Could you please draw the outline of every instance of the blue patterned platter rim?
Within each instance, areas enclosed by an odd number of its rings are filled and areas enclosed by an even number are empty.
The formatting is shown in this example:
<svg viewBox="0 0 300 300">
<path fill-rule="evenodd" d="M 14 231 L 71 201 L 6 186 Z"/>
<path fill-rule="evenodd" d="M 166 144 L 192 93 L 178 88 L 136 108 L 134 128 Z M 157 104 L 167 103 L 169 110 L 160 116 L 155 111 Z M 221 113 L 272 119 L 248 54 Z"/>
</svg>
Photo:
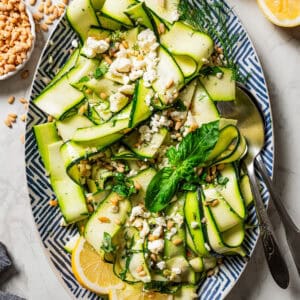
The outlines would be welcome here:
<svg viewBox="0 0 300 300">
<path fill-rule="evenodd" d="M 81 287 L 72 274 L 70 255 L 63 250 L 64 245 L 76 232 L 76 227 L 66 228 L 60 226 L 61 216 L 58 208 L 49 207 L 48 201 L 55 198 L 38 151 L 32 128 L 34 125 L 47 122 L 47 116 L 31 102 L 43 89 L 46 85 L 45 81 L 54 77 L 57 68 L 61 67 L 69 56 L 72 41 L 78 37 L 72 30 L 65 17 L 63 17 L 50 37 L 47 43 L 37 68 L 32 87 L 28 116 L 27 120 L 25 154 L 26 158 L 26 171 L 29 194 L 33 215 L 42 244 L 54 270 L 74 299 L 99 299 L 98 296 Z M 265 130 L 266 138 L 265 148 L 262 154 L 265 163 L 270 175 L 273 175 L 274 149 L 272 116 L 268 92 L 262 68 L 252 43 L 244 27 L 233 10 L 230 10 L 227 22 L 230 34 L 239 33 L 239 41 L 231 54 L 240 67 L 242 74 L 252 74 L 246 85 L 257 97 L 266 121 L 266 126 Z M 207 278 L 199 290 L 199 299 L 214 300 L 224 299 L 237 281 L 248 263 L 240 257 L 227 257 L 217 276 Z M 258 241 L 258 228 L 247 229 L 244 245 L 246 251 L 250 257 Z M 248 224 L 256 224 L 255 207 L 251 207 L 249 214 Z M 269 199 L 266 188 L 261 181 L 263 199 L 266 205 Z M 49 55 L 53 56 L 53 62 L 49 64 Z M 197 1 L 193 1 L 194 6 L 198 5 Z"/>
</svg>

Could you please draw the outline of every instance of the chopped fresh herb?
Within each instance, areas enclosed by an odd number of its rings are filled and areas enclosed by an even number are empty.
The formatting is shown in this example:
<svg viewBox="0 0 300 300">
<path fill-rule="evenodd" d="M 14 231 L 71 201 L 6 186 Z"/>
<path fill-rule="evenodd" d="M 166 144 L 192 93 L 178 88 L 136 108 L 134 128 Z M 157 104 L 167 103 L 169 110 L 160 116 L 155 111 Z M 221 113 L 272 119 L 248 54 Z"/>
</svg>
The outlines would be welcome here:
<svg viewBox="0 0 300 300">
<path fill-rule="evenodd" d="M 86 76 L 82 77 L 79 81 L 79 83 L 86 82 L 90 80 L 89 76 Z"/>
<path fill-rule="evenodd" d="M 196 185 L 192 183 L 184 183 L 181 189 L 185 191 L 193 191 L 197 190 L 197 185 Z"/>
<path fill-rule="evenodd" d="M 219 136 L 219 122 L 215 121 L 204 125 L 193 132 L 188 134 L 182 141 L 177 148 L 171 147 L 168 149 L 167 154 L 171 167 L 165 167 L 158 172 L 151 181 L 147 190 L 145 200 L 146 208 L 153 212 L 158 212 L 165 208 L 172 199 L 181 183 L 185 181 L 189 178 L 195 178 L 195 173 L 194 168 L 200 165 L 204 165 L 208 156 L 218 140 Z"/>
<path fill-rule="evenodd" d="M 120 279 L 124 281 L 125 280 L 126 280 L 127 273 L 129 268 L 129 265 L 131 260 L 131 256 L 127 256 L 125 264 L 125 266 L 124 270 L 119 273 Z"/>
<path fill-rule="evenodd" d="M 115 30 L 111 35 L 111 40 L 113 43 L 121 41 L 124 37 L 124 32 L 123 32 L 119 30 Z"/>
<path fill-rule="evenodd" d="M 102 62 L 98 68 L 97 67 L 94 73 L 94 78 L 97 79 L 101 78 L 104 75 L 108 72 L 109 68 L 108 64 L 105 61 L 103 64 Z"/>
<path fill-rule="evenodd" d="M 126 176 L 125 174 L 121 173 L 117 173 L 114 177 L 114 183 L 115 183 L 112 189 L 115 192 L 124 197 L 128 197 L 136 192 L 135 186 L 133 181 Z"/>
<path fill-rule="evenodd" d="M 102 242 L 101 249 L 106 253 L 112 253 L 114 252 L 116 248 L 112 243 L 112 239 L 110 234 L 106 232 L 104 232 L 103 237 L 103 244 Z"/>
<path fill-rule="evenodd" d="M 224 177 L 220 175 L 217 176 L 217 181 L 219 185 L 221 185 L 225 186 L 229 181 L 228 177 Z"/>
<path fill-rule="evenodd" d="M 181 99 L 178 99 L 174 105 L 174 109 L 177 111 L 182 111 L 180 112 L 185 111 L 187 110 L 187 107 L 186 107 Z"/>
<path fill-rule="evenodd" d="M 204 68 L 199 72 L 199 74 L 205 76 L 203 77 L 207 77 L 211 75 L 215 76 L 220 73 L 223 74 L 225 73 L 218 67 L 216 66 L 208 66 Z"/>
<path fill-rule="evenodd" d="M 138 51 L 139 49 L 139 47 L 137 43 L 135 43 L 132 48 L 134 49 L 132 50 Z"/>
</svg>

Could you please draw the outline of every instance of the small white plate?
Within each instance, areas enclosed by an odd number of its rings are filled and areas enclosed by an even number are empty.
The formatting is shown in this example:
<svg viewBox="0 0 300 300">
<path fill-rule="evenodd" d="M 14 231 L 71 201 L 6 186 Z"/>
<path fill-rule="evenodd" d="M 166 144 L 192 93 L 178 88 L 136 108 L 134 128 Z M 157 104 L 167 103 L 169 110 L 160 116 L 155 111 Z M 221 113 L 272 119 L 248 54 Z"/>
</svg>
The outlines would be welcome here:
<svg viewBox="0 0 300 300">
<path fill-rule="evenodd" d="M 29 60 L 33 51 L 35 43 L 36 36 L 35 33 L 35 25 L 32 14 L 28 8 L 28 6 L 24 3 L 25 4 L 26 12 L 28 16 L 31 27 L 31 33 L 33 38 L 31 47 L 27 53 L 27 57 L 26 58 L 22 63 L 17 66 L 15 70 L 7 73 L 3 75 L 0 75 L 0 80 L 4 80 L 9 78 L 16 74 L 22 69 L 23 69 L 26 64 Z"/>
</svg>

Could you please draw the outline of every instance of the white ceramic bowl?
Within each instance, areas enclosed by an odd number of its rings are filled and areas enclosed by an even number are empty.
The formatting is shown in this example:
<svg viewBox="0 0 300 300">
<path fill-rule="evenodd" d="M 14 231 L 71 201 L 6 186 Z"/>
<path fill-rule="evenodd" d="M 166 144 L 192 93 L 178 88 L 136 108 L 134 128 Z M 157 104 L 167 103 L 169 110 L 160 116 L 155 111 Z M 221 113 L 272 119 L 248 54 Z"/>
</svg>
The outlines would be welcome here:
<svg viewBox="0 0 300 300">
<path fill-rule="evenodd" d="M 15 70 L 7 73 L 3 75 L 0 75 L 0 80 L 4 80 L 16 74 L 22 69 L 23 69 L 26 64 L 30 58 L 34 48 L 36 36 L 35 31 L 35 25 L 32 14 L 31 13 L 26 4 L 27 3 L 23 3 L 25 4 L 26 12 L 28 16 L 31 27 L 31 33 L 33 38 L 31 47 L 27 53 L 27 57 L 26 58 L 22 63 L 17 66 Z"/>
</svg>

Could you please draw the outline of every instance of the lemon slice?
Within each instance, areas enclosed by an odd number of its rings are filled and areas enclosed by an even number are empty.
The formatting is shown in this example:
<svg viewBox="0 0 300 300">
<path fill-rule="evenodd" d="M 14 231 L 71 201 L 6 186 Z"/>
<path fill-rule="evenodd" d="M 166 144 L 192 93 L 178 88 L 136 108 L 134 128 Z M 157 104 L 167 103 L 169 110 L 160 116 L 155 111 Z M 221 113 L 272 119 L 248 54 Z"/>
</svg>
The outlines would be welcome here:
<svg viewBox="0 0 300 300">
<path fill-rule="evenodd" d="M 126 284 L 124 288 L 121 290 L 112 290 L 109 294 L 109 300 L 173 300 L 173 296 L 169 294 L 163 294 L 155 292 L 144 292 L 143 290 L 143 286 L 140 284 L 136 284 L 132 285 Z"/>
<path fill-rule="evenodd" d="M 100 294 L 109 294 L 109 292 L 115 289 L 120 289 L 124 288 L 124 282 L 117 277 L 115 275 L 113 271 L 113 265 L 105 262 L 101 259 L 99 255 L 87 241 L 82 237 L 80 237 L 72 253 L 72 268 L 74 275 L 80 284 L 87 289 L 95 293 Z"/>
<path fill-rule="evenodd" d="M 284 27 L 294 27 L 300 25 L 300 0 L 257 0 L 259 6 L 267 18 L 273 23 L 279 26 Z"/>
</svg>

